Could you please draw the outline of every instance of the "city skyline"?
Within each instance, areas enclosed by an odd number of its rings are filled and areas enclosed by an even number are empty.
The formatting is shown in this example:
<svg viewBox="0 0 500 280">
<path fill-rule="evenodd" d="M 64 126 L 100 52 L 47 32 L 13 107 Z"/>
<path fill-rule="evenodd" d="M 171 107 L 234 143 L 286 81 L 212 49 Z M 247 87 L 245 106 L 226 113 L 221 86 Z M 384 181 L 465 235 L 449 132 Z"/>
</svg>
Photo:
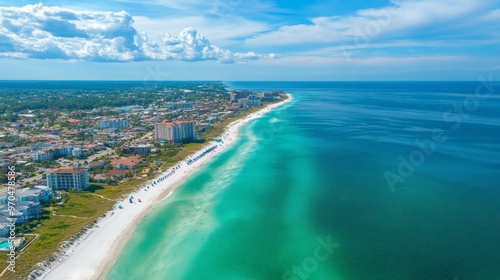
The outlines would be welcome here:
<svg viewBox="0 0 500 280">
<path fill-rule="evenodd" d="M 500 70 L 499 45 L 500 6 L 497 1 L 484 1 L 473 3 L 461 0 L 417 0 L 354 2 L 348 4 L 337 1 L 315 1 L 304 3 L 293 1 L 256 1 L 224 0 L 208 3 L 199 0 L 183 1 L 148 1 L 116 0 L 104 2 L 90 1 L 78 4 L 63 0 L 42 1 L 2 1 L 0 5 L 0 62 L 1 80 L 223 80 L 346 80 L 350 81 L 395 80 L 476 80 L 479 75 L 490 74 L 496 79 Z"/>
</svg>

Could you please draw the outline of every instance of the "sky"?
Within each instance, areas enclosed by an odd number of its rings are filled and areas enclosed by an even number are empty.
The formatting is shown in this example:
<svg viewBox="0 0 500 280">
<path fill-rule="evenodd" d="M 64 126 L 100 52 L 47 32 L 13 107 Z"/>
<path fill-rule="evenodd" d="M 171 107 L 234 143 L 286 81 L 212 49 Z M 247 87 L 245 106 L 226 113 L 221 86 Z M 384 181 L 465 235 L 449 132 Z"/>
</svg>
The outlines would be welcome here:
<svg viewBox="0 0 500 280">
<path fill-rule="evenodd" d="M 32 1 L 0 0 L 0 80 L 216 80 L 220 81 L 267 80 L 281 81 L 296 80 L 357 81 L 396 80 L 474 80 L 486 75 L 500 80 L 500 0 L 353 0 L 349 1 L 331 0 L 294 1 L 290 0 L 105 0 L 70 1 L 66 0 Z"/>
</svg>

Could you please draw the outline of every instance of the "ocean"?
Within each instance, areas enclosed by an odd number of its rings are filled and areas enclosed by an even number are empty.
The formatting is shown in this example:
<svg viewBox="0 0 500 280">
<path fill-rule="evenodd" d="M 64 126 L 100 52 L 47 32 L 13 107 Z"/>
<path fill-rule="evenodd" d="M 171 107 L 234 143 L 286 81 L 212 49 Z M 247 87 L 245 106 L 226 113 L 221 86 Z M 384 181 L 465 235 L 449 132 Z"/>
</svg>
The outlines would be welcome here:
<svg viewBox="0 0 500 280">
<path fill-rule="evenodd" d="M 217 156 L 147 215 L 138 226 L 105 279 L 112 280 L 130 279 L 221 280 L 252 279 L 301 280 L 444 279 L 453 280 L 478 279 L 500 279 L 500 97 L 498 85 L 484 81 L 469 82 L 226 82 L 229 88 L 259 90 L 281 89 L 293 94 L 293 101 L 242 127 L 239 140 L 231 148 Z"/>
</svg>

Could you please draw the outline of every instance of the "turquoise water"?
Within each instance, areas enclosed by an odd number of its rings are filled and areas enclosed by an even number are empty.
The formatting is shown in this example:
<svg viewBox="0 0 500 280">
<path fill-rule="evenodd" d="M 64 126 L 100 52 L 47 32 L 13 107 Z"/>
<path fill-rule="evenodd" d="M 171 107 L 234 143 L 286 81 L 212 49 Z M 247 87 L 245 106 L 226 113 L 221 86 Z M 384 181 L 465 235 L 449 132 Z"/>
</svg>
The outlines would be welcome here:
<svg viewBox="0 0 500 280">
<path fill-rule="evenodd" d="M 105 279 L 289 279 L 500 279 L 500 128 L 499 95 L 494 93 L 480 99 L 474 94 L 478 83 L 242 83 L 230 83 L 230 87 L 258 90 L 283 89 L 294 94 L 294 102 L 242 127 L 239 141 L 204 167 L 168 199 L 156 207 L 139 225 Z M 398 169 L 406 160 L 416 163 L 411 171 Z M 441 132 L 440 137 L 432 137 L 436 130 Z M 463 111 L 459 114 L 453 112 L 456 107 Z"/>
<path fill-rule="evenodd" d="M 10 248 L 10 242 L 7 240 L 3 240 L 5 241 L 1 241 L 0 244 L 0 249 L 7 250 Z"/>
</svg>

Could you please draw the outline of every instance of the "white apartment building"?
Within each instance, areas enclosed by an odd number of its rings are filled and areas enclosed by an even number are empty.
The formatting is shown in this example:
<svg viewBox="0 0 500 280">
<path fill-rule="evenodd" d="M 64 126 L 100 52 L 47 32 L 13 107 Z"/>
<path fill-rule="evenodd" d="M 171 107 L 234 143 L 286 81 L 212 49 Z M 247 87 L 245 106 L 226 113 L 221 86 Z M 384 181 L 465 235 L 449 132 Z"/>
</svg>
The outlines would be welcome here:
<svg viewBox="0 0 500 280">
<path fill-rule="evenodd" d="M 119 129 L 129 127 L 130 124 L 128 120 L 102 120 L 98 122 L 97 128 L 115 128 Z"/>
<path fill-rule="evenodd" d="M 72 155 L 76 157 L 80 156 L 82 152 L 83 151 L 79 148 L 74 148 L 72 151 Z"/>
<path fill-rule="evenodd" d="M 37 162 L 52 160 L 53 158 L 53 153 L 51 152 L 39 152 L 31 155 L 31 159 L 32 157 L 34 161 Z"/>
<path fill-rule="evenodd" d="M 89 179 L 88 170 L 85 168 L 76 168 L 70 167 L 68 168 L 58 168 L 49 170 L 46 172 L 47 178 L 47 183 L 49 187 L 55 190 L 65 190 L 74 189 L 79 190 L 87 188 L 89 185 Z"/>
</svg>

